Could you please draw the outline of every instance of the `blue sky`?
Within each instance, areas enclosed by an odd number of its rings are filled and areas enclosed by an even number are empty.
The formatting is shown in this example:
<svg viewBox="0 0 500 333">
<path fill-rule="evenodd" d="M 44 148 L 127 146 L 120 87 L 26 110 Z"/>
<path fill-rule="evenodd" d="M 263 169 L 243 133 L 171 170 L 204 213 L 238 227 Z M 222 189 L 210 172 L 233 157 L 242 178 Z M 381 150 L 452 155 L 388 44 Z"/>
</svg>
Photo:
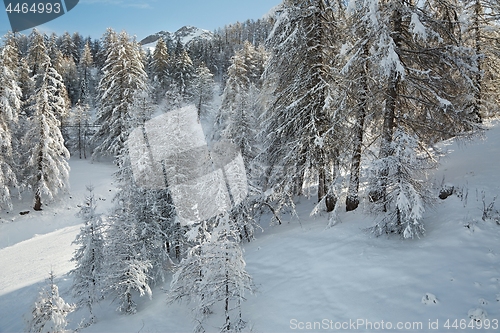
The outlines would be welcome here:
<svg viewBox="0 0 500 333">
<path fill-rule="evenodd" d="M 105 32 L 106 28 L 110 27 L 117 31 L 126 30 L 129 34 L 136 35 L 139 40 L 149 35 L 162 30 L 175 31 L 186 24 L 209 30 L 213 30 L 224 25 L 248 19 L 259 19 L 273 7 L 279 4 L 282 0 L 80 0 L 79 4 L 72 10 L 66 14 L 37 28 L 41 31 L 48 33 L 54 32 L 61 35 L 65 30 L 71 33 L 78 31 L 85 37 L 89 35 L 93 38 L 99 38 Z M 0 37 L 10 30 L 7 14 L 2 8 L 0 15 Z M 30 31 L 26 30 L 21 32 L 28 35 Z"/>
</svg>

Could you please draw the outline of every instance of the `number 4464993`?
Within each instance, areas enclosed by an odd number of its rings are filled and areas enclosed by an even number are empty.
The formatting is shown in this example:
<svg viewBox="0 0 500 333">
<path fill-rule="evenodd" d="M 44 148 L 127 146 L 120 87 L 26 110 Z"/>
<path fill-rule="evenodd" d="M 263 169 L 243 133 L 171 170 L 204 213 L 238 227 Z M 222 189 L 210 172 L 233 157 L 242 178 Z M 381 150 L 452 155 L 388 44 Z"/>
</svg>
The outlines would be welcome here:
<svg viewBox="0 0 500 333">
<path fill-rule="evenodd" d="M 61 12 L 61 4 L 56 2 L 57 3 L 45 3 L 39 2 L 41 3 L 34 3 L 30 6 L 29 4 L 25 3 L 8 3 L 6 8 L 6 12 L 11 13 L 18 13 L 29 14 L 27 13 L 36 14 L 42 14 L 44 13 L 49 14 L 53 13 L 58 14 Z"/>
<path fill-rule="evenodd" d="M 493 329 L 495 330 L 499 328 L 499 323 L 498 319 L 494 319 L 490 320 L 489 319 L 479 320 L 470 319 L 470 320 L 463 319 L 459 320 L 459 319 L 452 320 L 448 319 L 444 324 L 443 327 L 449 330 L 452 329 L 460 330 L 471 329 Z"/>
</svg>

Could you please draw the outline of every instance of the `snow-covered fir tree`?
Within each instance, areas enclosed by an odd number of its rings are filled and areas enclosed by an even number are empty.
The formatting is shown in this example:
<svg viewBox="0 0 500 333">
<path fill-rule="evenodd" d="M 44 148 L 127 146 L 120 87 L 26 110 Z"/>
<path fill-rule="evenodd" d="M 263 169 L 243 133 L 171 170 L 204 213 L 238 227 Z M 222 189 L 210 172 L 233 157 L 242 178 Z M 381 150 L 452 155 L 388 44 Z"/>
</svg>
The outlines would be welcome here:
<svg viewBox="0 0 500 333">
<path fill-rule="evenodd" d="M 75 306 L 67 303 L 60 297 L 58 287 L 55 283 L 55 276 L 53 272 L 50 273 L 47 284 L 40 292 L 29 314 L 27 314 L 27 332 L 34 333 L 59 332 L 64 332 L 68 322 L 66 316 L 75 310 Z"/>
<path fill-rule="evenodd" d="M 150 69 L 155 92 L 155 96 L 158 101 L 160 100 L 161 96 L 163 96 L 170 84 L 170 77 L 171 59 L 168 50 L 167 46 L 162 37 L 157 42 L 155 49 L 152 55 Z"/>
<path fill-rule="evenodd" d="M 69 170 L 68 160 L 70 155 L 64 144 L 64 140 L 61 133 L 59 119 L 66 111 L 66 102 L 63 97 L 65 88 L 61 77 L 52 66 L 50 58 L 47 54 L 42 35 L 36 35 L 34 40 L 38 42 L 31 47 L 40 51 L 37 58 L 39 63 L 35 64 L 38 72 L 34 77 L 36 88 L 35 94 L 30 97 L 30 114 L 29 123 L 30 129 L 22 140 L 26 151 L 27 160 L 24 166 L 25 182 L 34 193 L 34 210 L 41 210 L 43 195 L 50 201 L 59 191 L 68 188 Z"/>
<path fill-rule="evenodd" d="M 177 45 L 171 71 L 172 78 L 174 87 L 176 87 L 178 92 L 185 100 L 189 100 L 192 96 L 192 89 L 193 81 L 195 77 L 195 68 L 193 63 L 186 49 L 182 45 L 181 41 L 179 39 L 176 45 Z"/>
<path fill-rule="evenodd" d="M 426 183 L 426 171 L 432 167 L 429 160 L 430 152 L 425 150 L 417 138 L 408 134 L 403 130 L 398 128 L 395 132 L 391 146 L 391 154 L 385 158 L 376 160 L 373 165 L 374 169 L 373 177 L 380 177 L 380 168 L 386 168 L 387 172 L 384 180 L 387 185 L 387 196 L 385 202 L 378 202 L 379 210 L 384 212 L 382 220 L 370 229 L 377 236 L 394 233 L 399 234 L 404 238 L 413 238 L 422 236 L 425 232 L 422 220 L 426 205 L 432 202 L 432 198 L 429 187 Z"/>
<path fill-rule="evenodd" d="M 71 104 L 68 105 L 75 105 L 80 98 L 80 85 L 77 66 L 72 57 L 64 57 L 59 60 L 60 72 L 68 94 L 68 98 Z"/>
<path fill-rule="evenodd" d="M 77 77 L 76 78 L 75 71 L 74 62 L 65 58 L 62 52 L 58 48 L 56 44 L 53 44 L 55 37 L 51 37 L 46 46 L 46 51 L 49 56 L 51 64 L 55 71 L 60 75 L 65 88 L 66 89 L 60 89 L 57 94 L 64 99 L 65 105 L 66 107 L 58 114 L 58 118 L 60 125 L 61 132 L 65 140 L 69 139 L 64 127 L 66 121 L 69 116 L 69 110 L 72 104 L 72 101 L 67 89 L 71 89 L 71 94 L 74 99 L 75 97 L 76 89 L 75 89 Z"/>
<path fill-rule="evenodd" d="M 347 11 L 348 15 L 344 19 L 345 24 L 342 28 L 349 32 L 343 36 L 344 48 L 348 48 L 338 57 L 342 59 L 340 73 L 337 78 L 339 93 L 337 103 L 338 112 L 349 113 L 347 125 L 352 124 L 346 128 L 351 135 L 345 136 L 352 139 L 346 142 L 350 156 L 349 181 L 346 199 L 346 211 L 356 210 L 360 202 L 359 193 L 361 173 L 361 163 L 364 137 L 369 124 L 370 114 L 377 102 L 376 98 L 369 98 L 377 94 L 370 92 L 370 89 L 376 89 L 369 82 L 369 77 L 373 74 L 369 65 L 369 45 L 366 39 L 366 20 L 360 18 L 365 15 L 367 8 L 356 6 L 353 0 Z"/>
<path fill-rule="evenodd" d="M 120 305 L 119 310 L 128 313 L 135 313 L 136 307 L 133 297 L 133 292 L 138 292 L 141 297 L 147 294 L 151 298 L 151 287 L 164 281 L 165 265 L 169 260 L 169 251 L 175 247 L 170 236 L 175 236 L 175 210 L 168 189 L 162 190 L 156 190 L 144 188 L 137 184 L 133 175 L 127 145 L 119 157 L 119 170 L 116 174 L 120 187 L 120 191 L 115 198 L 116 204 L 113 214 L 109 217 L 110 224 L 108 234 L 109 245 L 107 249 L 106 285 L 111 294 L 120 299 Z M 134 105 L 134 115 L 132 119 L 139 130 L 144 130 L 144 123 L 147 119 L 148 107 L 139 100 Z M 147 151 L 148 147 L 143 147 Z"/>
<path fill-rule="evenodd" d="M 269 185 L 273 190 L 273 197 L 279 208 L 291 202 L 292 197 L 301 193 L 306 173 L 316 175 L 318 184 L 318 200 L 329 212 L 334 209 L 337 199 L 333 186 L 337 175 L 336 168 L 338 155 L 335 151 L 340 140 L 336 140 L 338 119 L 332 108 L 335 95 L 335 86 L 333 78 L 334 57 L 338 31 L 335 25 L 335 16 L 341 11 L 336 7 L 337 3 L 323 0 L 311 1 L 286 0 L 282 6 L 282 13 L 279 15 L 268 41 L 271 53 L 265 72 L 266 86 L 272 99 L 265 115 L 267 162 L 269 166 Z"/>
<path fill-rule="evenodd" d="M 31 76 L 37 75 L 40 68 L 40 65 L 44 58 L 47 53 L 46 45 L 45 44 L 44 35 L 40 33 L 37 29 L 33 29 L 33 30 L 29 36 L 29 46 L 28 53 L 26 59 L 30 69 Z"/>
<path fill-rule="evenodd" d="M 472 1 L 459 1 L 463 7 L 460 19 L 463 26 L 464 37 L 466 44 L 474 50 L 477 57 L 477 71 L 474 77 L 474 85 L 475 89 L 474 102 L 475 113 L 482 117 L 500 113 L 500 94 L 497 89 L 499 81 L 497 73 L 500 71 L 500 46 L 497 41 L 500 37 L 500 26 L 498 20 L 500 13 L 500 4 L 498 1 L 484 0 L 474 0 Z"/>
<path fill-rule="evenodd" d="M 80 246 L 75 252 L 72 259 L 77 265 L 70 273 L 73 277 L 73 285 L 72 290 L 78 307 L 87 307 L 90 316 L 87 320 L 87 324 L 89 325 L 95 322 L 94 306 L 103 297 L 102 292 L 103 267 L 105 262 L 104 247 L 105 243 L 104 238 L 104 228 L 102 216 L 96 212 L 97 204 L 93 190 L 93 186 L 87 186 L 88 194 L 84 203 L 78 215 L 84 220 L 84 226 L 80 228 L 80 232 L 72 243 Z"/>
<path fill-rule="evenodd" d="M 74 60 L 76 62 L 74 63 L 79 63 L 81 59 L 82 52 L 85 44 L 86 44 L 84 37 L 78 32 L 74 32 L 72 35 L 72 39 L 73 43 L 75 46 L 75 51 L 76 56 Z"/>
<path fill-rule="evenodd" d="M 59 49 L 62 53 L 65 58 L 71 59 L 75 63 L 79 62 L 79 51 L 73 40 L 72 36 L 67 32 L 65 32 L 61 38 Z"/>
<path fill-rule="evenodd" d="M 67 145 L 72 152 L 76 151 L 78 154 L 80 159 L 84 158 L 85 159 L 87 158 L 87 154 L 89 150 L 89 142 L 90 138 L 89 129 L 91 115 L 89 105 L 78 102 L 71 110 L 69 123 L 71 124 L 71 131 L 70 139 L 67 143 Z"/>
<path fill-rule="evenodd" d="M 258 131 L 257 120 L 263 112 L 263 104 L 261 100 L 261 91 L 262 85 L 260 80 L 267 55 L 262 48 L 255 49 L 249 42 L 245 42 L 242 50 L 236 52 L 231 61 L 231 65 L 228 69 L 227 79 L 222 97 L 222 104 L 216 120 L 216 127 L 214 133 L 214 139 L 222 138 L 232 142 L 239 148 L 245 161 L 245 164 L 248 170 L 250 162 L 257 156 L 257 137 Z"/>
<path fill-rule="evenodd" d="M 421 1 L 414 5 L 410 2 L 366 0 L 351 3 L 351 16 L 358 40 L 353 43 L 343 73 L 347 76 L 346 84 L 355 82 L 353 91 L 358 92 L 358 97 L 351 95 L 352 100 L 344 106 L 358 105 L 357 127 L 359 131 L 361 117 L 369 110 L 372 116 L 375 134 L 380 137 L 380 150 L 373 164 L 380 172 L 370 180 L 370 199 L 378 205 L 382 203 L 382 212 L 398 212 L 394 200 L 398 199 L 391 191 L 400 178 L 389 177 L 391 168 L 389 164 L 395 151 L 393 142 L 396 138 L 396 133 L 404 133 L 418 142 L 421 149 L 437 141 L 477 129 L 480 116 L 474 109 L 472 85 L 475 65 L 471 50 L 462 45 L 458 20 L 457 8 L 451 1 Z M 418 234 L 422 229 L 417 228 L 408 232 L 399 227 L 386 231 L 400 233 L 404 236 Z M 423 202 L 426 186 L 415 187 Z M 407 169 L 414 172 L 416 179 L 419 168 Z M 432 165 L 432 155 L 428 155 L 428 163 Z M 349 193 L 355 196 L 355 188 Z M 417 201 L 411 201 L 415 206 Z"/>
<path fill-rule="evenodd" d="M 105 289 L 114 299 L 118 299 L 119 305 L 117 310 L 127 314 L 133 314 L 137 311 L 135 302 L 133 298 L 133 293 L 138 292 L 141 297 L 145 295 L 152 296 L 152 292 L 148 282 L 148 273 L 152 266 L 150 260 L 137 248 L 138 236 L 137 222 L 133 213 L 134 208 L 131 199 L 126 199 L 120 203 L 124 205 L 112 215 L 108 217 L 110 223 L 107 238 L 109 243 L 106 250 L 105 283 Z"/>
<path fill-rule="evenodd" d="M 94 65 L 93 58 L 91 51 L 90 44 L 86 43 L 83 49 L 81 58 L 78 66 L 79 78 L 79 99 L 80 103 L 91 105 L 94 105 L 93 93 L 95 92 L 94 79 L 92 75 L 92 69 Z"/>
<path fill-rule="evenodd" d="M 137 92 L 147 90 L 147 77 L 137 43 L 131 40 L 127 33 L 121 32 L 114 42 L 113 34 L 110 33 L 110 43 L 107 58 L 103 70 L 103 76 L 99 84 L 99 104 L 98 113 L 96 121 L 100 127 L 91 140 L 97 145 L 92 156 L 97 157 L 103 155 L 118 156 L 122 152 L 131 129 L 132 106 L 134 102 L 134 97 Z"/>
<path fill-rule="evenodd" d="M 211 101 L 213 100 L 214 88 L 214 84 L 213 75 L 203 62 L 197 68 L 195 73 L 195 77 L 193 81 L 192 90 L 192 98 L 193 102 L 196 106 L 198 111 L 198 117 L 205 114 L 208 109 L 209 109 Z"/>
<path fill-rule="evenodd" d="M 204 332 L 204 323 L 208 315 L 218 307 L 222 308 L 224 320 L 220 328 L 222 332 L 240 332 L 245 328 L 246 324 L 242 317 L 241 303 L 245 300 L 245 294 L 253 291 L 252 279 L 245 269 L 245 262 L 243 258 L 243 252 L 239 244 L 239 233 L 230 227 L 229 218 L 225 215 L 215 219 L 216 225 L 209 228 L 206 221 L 194 226 L 189 233 L 192 240 L 198 243 L 190 249 L 186 258 L 181 261 L 173 277 L 168 298 L 169 302 L 186 300 L 192 304 L 195 324 L 194 332 Z"/>
<path fill-rule="evenodd" d="M 12 143 L 15 136 L 15 127 L 21 107 L 21 103 L 22 91 L 18 84 L 17 72 L 18 70 L 18 50 L 13 35 L 9 34 L 5 36 L 6 41 L 4 46 L 0 51 L 0 209 L 5 208 L 11 209 L 12 205 L 11 200 L 11 187 L 16 186 L 17 182 L 15 157 L 16 153 L 13 150 Z"/>
<path fill-rule="evenodd" d="M 125 170 L 120 176 L 120 183 L 123 189 L 120 196 L 124 196 L 123 200 L 134 200 L 133 209 L 126 213 L 132 215 L 136 223 L 137 237 L 135 245 L 137 249 L 144 257 L 149 259 L 151 263 L 151 268 L 148 274 L 148 284 L 153 286 L 164 281 L 165 277 L 164 265 L 170 260 L 169 253 L 176 257 L 175 249 L 177 241 L 181 243 L 178 238 L 176 242 L 176 233 L 175 210 L 168 188 L 162 189 L 154 189 L 142 188 L 135 182 L 135 178 Z M 134 104 L 134 126 L 142 131 L 146 145 L 145 150 L 151 152 L 151 148 L 145 128 L 145 122 L 150 119 L 152 111 L 152 102 L 150 96 L 144 92 L 136 96 L 136 100 Z"/>
</svg>

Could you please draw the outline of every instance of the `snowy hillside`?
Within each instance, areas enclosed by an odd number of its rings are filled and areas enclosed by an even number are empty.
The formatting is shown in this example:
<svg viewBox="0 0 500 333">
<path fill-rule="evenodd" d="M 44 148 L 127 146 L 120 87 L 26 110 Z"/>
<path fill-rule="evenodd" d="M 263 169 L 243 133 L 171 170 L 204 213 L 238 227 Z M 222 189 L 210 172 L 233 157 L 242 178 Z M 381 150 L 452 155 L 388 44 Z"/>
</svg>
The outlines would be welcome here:
<svg viewBox="0 0 500 333">
<path fill-rule="evenodd" d="M 146 48 L 154 49 L 159 38 L 163 38 L 166 43 L 172 43 L 179 39 L 185 46 L 194 41 L 207 40 L 211 40 L 215 35 L 210 31 L 191 26 L 184 26 L 175 32 L 161 31 L 157 33 L 146 37 L 142 40 L 140 42 L 141 45 Z"/>
<path fill-rule="evenodd" d="M 500 192 L 499 155 L 500 127 L 497 121 L 486 133 L 485 139 L 464 144 L 451 142 L 446 147 L 449 153 L 434 176 L 436 188 L 444 181 L 456 188 L 455 194 L 439 203 L 433 210 L 429 210 L 424 221 L 427 232 L 425 238 L 403 241 L 398 237 L 375 238 L 364 232 L 374 221 L 360 210 L 340 215 L 341 223 L 327 230 L 327 216 L 309 217 L 314 202 L 303 198 L 297 201 L 300 219 L 287 217 L 283 226 L 269 226 L 269 217 L 264 216 L 261 221 L 264 232 L 258 234 L 256 240 L 244 246 L 248 272 L 253 276 L 258 293 L 248 296 L 243 306 L 243 315 L 255 332 L 293 332 L 310 326 L 316 331 L 355 324 L 358 332 L 385 331 L 391 327 L 407 327 L 396 331 L 420 332 L 439 325 L 439 331 L 455 330 L 452 325 L 477 325 L 471 319 L 482 319 L 482 325 L 490 324 L 490 330 L 465 327 L 462 331 L 490 331 L 500 324 L 500 227 L 494 220 L 496 216 L 483 218 L 483 199 L 488 206 Z M 99 211 L 104 212 L 111 207 L 110 199 L 115 193 L 112 177 L 114 167 L 107 164 L 73 160 L 71 164 L 71 195 L 43 211 L 20 216 L 17 211 L 26 207 L 19 202 L 12 213 L 2 213 L 0 228 L 0 264 L 2 271 L 0 278 L 0 332 L 22 332 L 24 328 L 23 318 L 34 301 L 39 288 L 51 269 L 55 270 L 62 297 L 71 302 L 69 290 L 72 280 L 65 275 L 74 265 L 69 261 L 74 250 L 71 243 L 81 223 L 74 215 L 83 199 L 85 184 L 95 183 Z M 97 323 L 81 332 L 188 332 L 192 330 L 189 307 L 184 304 L 166 305 L 164 291 L 170 287 L 166 282 L 163 289 L 154 289 L 152 302 L 143 297 L 138 304 L 138 314 L 131 316 L 121 315 L 114 311 L 117 305 L 103 302 L 98 306 Z M 215 313 L 205 327 L 210 331 L 216 331 L 223 320 L 221 313 Z M 81 311 L 70 315 L 70 327 L 75 329 L 85 313 Z"/>
</svg>

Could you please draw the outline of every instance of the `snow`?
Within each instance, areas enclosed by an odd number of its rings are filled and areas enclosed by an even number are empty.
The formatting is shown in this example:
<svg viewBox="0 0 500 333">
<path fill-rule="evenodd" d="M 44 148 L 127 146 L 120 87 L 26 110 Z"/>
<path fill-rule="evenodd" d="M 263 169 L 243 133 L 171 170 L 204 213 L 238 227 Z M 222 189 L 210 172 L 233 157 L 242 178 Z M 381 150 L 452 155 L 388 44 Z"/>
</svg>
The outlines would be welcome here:
<svg viewBox="0 0 500 333">
<path fill-rule="evenodd" d="M 179 37 L 182 44 L 186 45 L 195 40 L 208 40 L 212 39 L 214 35 L 211 31 L 191 26 L 183 26 L 175 32 L 163 31 L 157 33 L 153 35 L 147 37 L 142 40 L 145 41 L 154 37 L 172 39 L 170 40 L 176 41 Z M 156 47 L 157 40 L 150 43 L 145 44 L 144 43 L 142 47 L 146 50 L 150 50 L 152 53 Z"/>
<path fill-rule="evenodd" d="M 421 39 L 426 40 L 427 38 L 427 34 L 425 26 L 422 24 L 419 18 L 417 13 L 413 13 L 411 19 L 410 25 L 412 28 L 412 32 L 414 36 L 415 37 L 421 36 Z"/>
<path fill-rule="evenodd" d="M 372 332 L 376 326 L 401 323 L 409 325 L 408 332 L 426 332 L 437 320 L 441 333 L 447 320 L 481 320 L 490 319 L 492 326 L 500 317 L 499 297 L 500 291 L 500 226 L 490 220 L 482 221 L 483 191 L 487 205 L 500 191 L 500 174 L 498 170 L 500 159 L 500 121 L 490 123 L 484 138 L 465 143 L 452 140 L 441 144 L 449 153 L 433 176 L 437 189 L 444 183 L 452 184 L 459 192 L 442 201 L 424 214 L 423 221 L 426 227 L 426 237 L 404 241 L 397 237 L 372 237 L 362 230 L 373 225 L 375 221 L 361 209 L 347 213 L 339 212 L 339 223 L 327 229 L 328 216 L 309 217 L 315 202 L 302 198 L 296 200 L 299 218 L 284 216 L 282 226 L 268 226 L 271 216 L 263 216 L 261 222 L 264 232 L 257 235 L 255 241 L 245 245 L 246 269 L 253 278 L 257 291 L 254 295 L 246 295 L 247 301 L 242 304 L 243 320 L 247 320 L 254 332 L 286 332 L 301 331 L 300 327 L 334 327 L 355 323 L 358 332 Z M 20 216 L 16 212 L 30 209 L 32 200 L 14 201 L 14 211 L 0 213 L 0 268 L 0 332 L 22 332 L 25 327 L 23 317 L 34 303 L 40 287 L 52 268 L 56 274 L 61 296 L 68 303 L 74 302 L 69 291 L 71 280 L 66 274 L 74 265 L 69 261 L 75 248 L 71 244 L 82 222 L 74 216 L 85 195 L 85 184 L 94 183 L 99 212 L 106 212 L 111 206 L 111 200 L 116 190 L 112 185 L 114 168 L 111 164 L 71 160 L 71 195 L 51 204 L 43 211 Z M 116 305 L 104 300 L 97 307 L 97 323 L 80 332 L 190 332 L 194 326 L 189 307 L 184 304 L 167 305 L 165 292 L 158 288 L 153 290 L 153 299 L 138 298 L 138 313 L 130 317 L 115 313 Z M 211 316 L 205 327 L 208 332 L 215 332 L 223 319 L 221 306 Z M 80 310 L 68 316 L 70 329 L 75 329 L 84 315 Z M 170 278 L 162 288 L 169 289 Z M 490 332 L 485 329 L 473 329 L 479 332 Z"/>
</svg>

